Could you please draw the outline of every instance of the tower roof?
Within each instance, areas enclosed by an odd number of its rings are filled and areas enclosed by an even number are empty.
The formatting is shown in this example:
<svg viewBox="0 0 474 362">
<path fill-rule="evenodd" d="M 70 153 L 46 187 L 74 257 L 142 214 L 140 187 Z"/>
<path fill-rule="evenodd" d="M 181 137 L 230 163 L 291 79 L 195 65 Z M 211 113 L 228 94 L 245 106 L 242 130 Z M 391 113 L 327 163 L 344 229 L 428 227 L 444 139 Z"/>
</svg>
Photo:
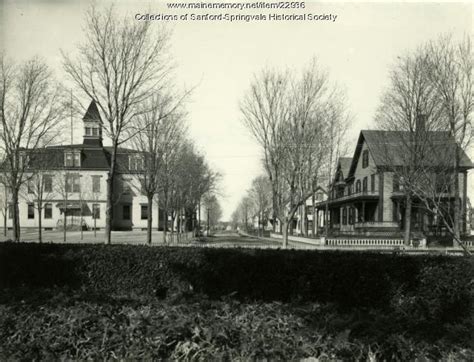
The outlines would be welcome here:
<svg viewBox="0 0 474 362">
<path fill-rule="evenodd" d="M 83 118 L 83 121 L 86 122 L 92 122 L 101 121 L 101 119 L 99 111 L 95 101 L 93 100 L 92 100 Z"/>
</svg>

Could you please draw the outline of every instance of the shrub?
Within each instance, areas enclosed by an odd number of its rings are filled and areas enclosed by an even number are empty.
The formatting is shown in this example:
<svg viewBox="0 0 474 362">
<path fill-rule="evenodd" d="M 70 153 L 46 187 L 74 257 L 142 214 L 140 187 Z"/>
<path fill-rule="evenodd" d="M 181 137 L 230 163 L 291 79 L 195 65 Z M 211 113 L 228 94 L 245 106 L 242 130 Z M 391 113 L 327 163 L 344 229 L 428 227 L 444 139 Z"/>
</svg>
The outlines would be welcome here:
<svg viewBox="0 0 474 362">
<path fill-rule="evenodd" d="M 412 256 L 366 252 L 331 252 L 292 250 L 287 251 L 277 250 L 158 247 L 122 245 L 106 246 L 102 245 L 20 244 L 4 243 L 0 245 L 0 288 L 44 288 L 59 287 L 99 294 L 154 296 L 162 298 L 178 298 L 197 293 L 216 299 L 229 295 L 243 301 L 296 301 L 330 303 L 344 309 L 369 309 L 394 310 L 409 328 L 412 319 L 414 325 L 436 323 L 446 324 L 467 319 L 472 315 L 473 299 L 474 261 L 466 258 L 442 256 Z"/>
</svg>

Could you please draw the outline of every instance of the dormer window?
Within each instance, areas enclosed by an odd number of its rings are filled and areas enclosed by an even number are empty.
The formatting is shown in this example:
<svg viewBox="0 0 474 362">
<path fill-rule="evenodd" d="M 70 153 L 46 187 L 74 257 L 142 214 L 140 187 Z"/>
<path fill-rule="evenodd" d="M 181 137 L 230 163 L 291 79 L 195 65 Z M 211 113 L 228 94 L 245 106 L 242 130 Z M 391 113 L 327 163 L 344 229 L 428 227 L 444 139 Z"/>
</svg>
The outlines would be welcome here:
<svg viewBox="0 0 474 362">
<path fill-rule="evenodd" d="M 66 151 L 65 154 L 64 163 L 65 167 L 80 167 L 81 165 L 81 156 L 80 151 Z"/>
<path fill-rule="evenodd" d="M 132 171 L 140 171 L 144 169 L 144 162 L 142 155 L 130 155 L 129 158 L 129 170 Z"/>
</svg>

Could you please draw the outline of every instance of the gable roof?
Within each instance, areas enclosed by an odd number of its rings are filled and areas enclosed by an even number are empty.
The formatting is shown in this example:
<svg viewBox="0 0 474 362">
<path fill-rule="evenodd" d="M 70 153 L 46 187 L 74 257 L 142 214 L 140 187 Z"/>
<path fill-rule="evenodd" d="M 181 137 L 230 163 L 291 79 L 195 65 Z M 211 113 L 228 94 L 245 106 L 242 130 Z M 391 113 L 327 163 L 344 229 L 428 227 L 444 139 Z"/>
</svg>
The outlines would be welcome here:
<svg viewBox="0 0 474 362">
<path fill-rule="evenodd" d="M 345 178 L 348 176 L 351 164 L 352 164 L 352 158 L 350 157 L 340 157 L 338 163 L 344 178 Z"/>
<path fill-rule="evenodd" d="M 403 166 L 406 162 L 406 145 L 410 144 L 411 133 L 406 131 L 361 130 L 351 164 L 348 177 L 353 176 L 361 153 L 364 142 L 366 143 L 370 154 L 374 162 L 377 167 L 392 167 Z M 425 139 L 430 146 L 429 156 L 423 161 L 432 166 L 441 165 L 441 160 L 446 159 L 446 155 L 454 154 L 455 148 L 459 148 L 461 156 L 460 166 L 465 169 L 474 168 L 474 165 L 465 152 L 457 144 L 452 136 L 447 132 L 427 132 Z"/>
</svg>

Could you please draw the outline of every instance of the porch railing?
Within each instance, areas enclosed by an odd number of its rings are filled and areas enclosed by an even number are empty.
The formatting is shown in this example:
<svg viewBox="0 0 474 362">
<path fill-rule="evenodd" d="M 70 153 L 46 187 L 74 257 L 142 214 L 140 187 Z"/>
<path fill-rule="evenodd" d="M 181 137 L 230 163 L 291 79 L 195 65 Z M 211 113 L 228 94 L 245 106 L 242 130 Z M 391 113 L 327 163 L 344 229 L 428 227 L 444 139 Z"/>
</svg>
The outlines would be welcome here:
<svg viewBox="0 0 474 362">
<path fill-rule="evenodd" d="M 365 222 L 356 222 L 354 225 L 355 228 L 398 228 L 398 226 L 399 226 L 397 222 L 383 221 L 367 221 Z"/>
</svg>

